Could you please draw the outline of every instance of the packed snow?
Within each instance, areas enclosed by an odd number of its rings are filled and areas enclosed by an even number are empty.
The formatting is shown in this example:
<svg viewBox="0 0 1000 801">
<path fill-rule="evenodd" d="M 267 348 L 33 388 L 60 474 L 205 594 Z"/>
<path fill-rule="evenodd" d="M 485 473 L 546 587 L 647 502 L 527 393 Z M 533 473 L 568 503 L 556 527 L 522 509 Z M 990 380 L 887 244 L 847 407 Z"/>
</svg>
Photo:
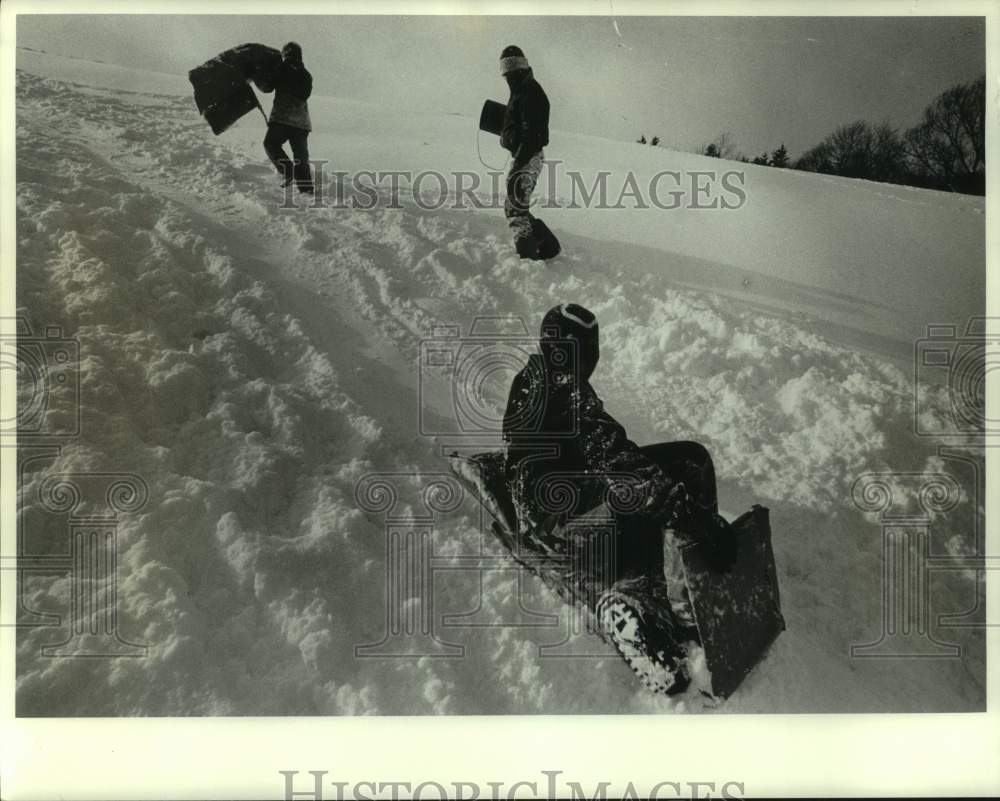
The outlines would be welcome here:
<svg viewBox="0 0 1000 801">
<path fill-rule="evenodd" d="M 983 502 L 966 447 L 938 453 L 953 431 L 946 387 L 921 388 L 917 410 L 939 436 L 915 436 L 913 344 L 931 322 L 957 325 L 985 312 L 984 199 L 745 165 L 554 130 L 546 155 L 586 174 L 635 172 L 642 184 L 660 170 L 744 169 L 747 203 L 735 210 L 553 208 L 539 212 L 562 240 L 564 254 L 545 266 L 516 258 L 500 209 L 421 209 L 407 192 L 377 208 L 283 208 L 284 193 L 262 150 L 263 121 L 256 111 L 216 138 L 196 112 L 186 79 L 19 49 L 17 83 L 17 304 L 34 333 L 54 325 L 79 342 L 80 434 L 25 471 L 18 515 L 32 553 L 65 551 L 66 523 L 42 506 L 37 489 L 53 473 L 129 472 L 144 478 L 149 500 L 118 521 L 118 626 L 123 638 L 150 647 L 145 658 L 61 659 L 41 655 L 66 632 L 46 626 L 19 630 L 16 703 L 20 715 L 178 715 L 964 711 L 985 708 L 985 650 L 981 629 L 932 626 L 936 639 L 961 646 L 960 656 L 934 659 L 852 659 L 849 648 L 880 638 L 882 538 L 878 517 L 855 508 L 851 487 L 866 472 L 950 473 L 962 490 L 955 507 L 932 520 L 933 553 L 972 554 Z M 463 648 L 454 658 L 356 658 L 355 646 L 380 642 L 386 623 L 386 517 L 359 503 L 358 484 L 375 473 L 395 473 L 396 512 L 406 517 L 426 508 L 420 494 L 446 470 L 439 443 L 458 430 L 449 373 L 421 365 L 422 343 L 454 325 L 467 335 L 478 317 L 496 317 L 533 337 L 544 310 L 564 300 L 588 305 L 600 319 L 603 355 L 593 381 L 608 408 L 639 443 L 697 438 L 714 454 L 724 513 L 734 517 L 756 502 L 769 507 L 786 630 L 733 697 L 720 706 L 650 694 L 609 646 L 589 635 L 575 642 L 586 654 L 568 659 L 559 645 L 575 616 L 535 578 L 499 568 L 467 569 L 483 542 L 479 509 L 468 499 L 432 521 L 436 564 L 454 565 L 435 579 L 433 620 L 470 612 L 478 625 L 439 628 L 441 639 Z M 487 173 L 476 157 L 476 108 L 466 116 L 408 113 L 324 95 L 323 76 L 316 76 L 310 151 L 331 170 L 436 170 Z M 929 586 L 932 615 L 960 615 L 977 606 L 975 573 L 935 572 Z M 67 615 L 72 580 L 57 572 L 25 574 L 22 590 L 25 609 Z M 72 430 L 74 394 L 55 387 L 47 411 L 48 430 Z M 510 369 L 484 383 L 484 409 L 503 404 Z M 482 159 L 500 167 L 504 154 L 482 134 Z M 559 626 L 524 625 L 526 611 L 558 616 Z M 903 482 L 896 493 L 916 509 L 919 482 Z"/>
</svg>

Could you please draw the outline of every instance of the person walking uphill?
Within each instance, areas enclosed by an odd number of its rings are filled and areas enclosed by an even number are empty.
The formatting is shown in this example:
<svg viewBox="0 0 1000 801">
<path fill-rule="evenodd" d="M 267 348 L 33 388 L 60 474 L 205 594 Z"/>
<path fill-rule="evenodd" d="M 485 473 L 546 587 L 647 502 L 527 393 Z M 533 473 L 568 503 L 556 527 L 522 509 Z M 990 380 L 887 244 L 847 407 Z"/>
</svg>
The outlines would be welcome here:
<svg viewBox="0 0 1000 801">
<path fill-rule="evenodd" d="M 503 49 L 500 58 L 501 73 L 510 87 L 510 97 L 506 108 L 501 135 L 501 145 L 511 153 L 513 158 L 507 179 L 507 196 L 504 207 L 506 219 L 513 234 L 515 247 L 519 256 L 534 259 L 547 256 L 540 253 L 535 221 L 529 211 L 529 202 L 543 165 L 543 148 L 548 145 L 549 101 L 541 86 L 534 78 L 532 70 L 520 47 L 511 45 Z"/>
<path fill-rule="evenodd" d="M 307 144 L 311 123 L 307 102 L 312 90 L 312 76 L 304 66 L 301 46 L 295 42 L 288 42 L 282 50 L 282 61 L 275 72 L 274 83 L 275 95 L 268 123 L 268 129 L 263 144 L 268 157 L 282 175 L 286 186 L 294 180 L 299 191 L 313 194 L 313 184 Z M 283 146 L 287 141 L 290 145 L 294 161 L 289 158 Z"/>
</svg>

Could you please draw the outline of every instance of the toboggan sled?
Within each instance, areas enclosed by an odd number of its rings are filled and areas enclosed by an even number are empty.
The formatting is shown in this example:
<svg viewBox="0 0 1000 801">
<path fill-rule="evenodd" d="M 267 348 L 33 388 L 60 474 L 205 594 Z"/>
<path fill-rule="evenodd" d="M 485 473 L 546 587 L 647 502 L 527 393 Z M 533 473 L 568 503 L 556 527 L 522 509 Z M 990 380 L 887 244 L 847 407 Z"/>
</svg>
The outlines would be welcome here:
<svg viewBox="0 0 1000 801">
<path fill-rule="evenodd" d="M 712 695 L 727 699 L 763 657 L 774 640 L 786 626 L 780 610 L 779 591 L 771 540 L 768 509 L 756 505 L 732 523 L 739 542 L 737 562 L 725 573 L 712 570 L 701 545 L 696 542 L 677 547 L 667 531 L 662 536 L 664 575 L 652 577 L 665 590 L 632 597 L 641 606 L 640 618 L 653 628 L 663 619 L 663 632 L 670 631 L 664 610 L 668 569 L 679 557 L 698 635 L 711 676 Z M 451 470 L 466 489 L 472 493 L 492 517 L 491 531 L 514 559 L 537 575 L 567 602 L 584 607 L 593 614 L 593 597 L 553 564 L 561 545 L 551 534 L 536 532 L 518 534 L 514 509 L 503 475 L 503 454 L 493 451 L 470 455 L 453 454 L 448 458 Z"/>
</svg>

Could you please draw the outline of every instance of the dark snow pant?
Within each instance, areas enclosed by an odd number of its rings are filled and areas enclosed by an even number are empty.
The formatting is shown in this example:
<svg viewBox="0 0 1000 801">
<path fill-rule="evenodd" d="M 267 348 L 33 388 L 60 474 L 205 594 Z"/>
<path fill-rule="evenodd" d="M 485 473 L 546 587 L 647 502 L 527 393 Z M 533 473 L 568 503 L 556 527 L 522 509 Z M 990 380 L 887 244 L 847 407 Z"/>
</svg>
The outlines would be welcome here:
<svg viewBox="0 0 1000 801">
<path fill-rule="evenodd" d="M 658 465 L 672 481 L 683 482 L 688 493 L 705 518 L 717 512 L 717 497 L 714 465 L 707 450 L 697 442 L 687 441 L 678 441 L 640 447 L 640 451 Z M 663 548 L 660 534 L 662 530 L 661 524 L 642 517 L 620 517 L 616 523 L 622 538 L 622 570 L 628 575 L 648 573 L 651 569 L 659 574 L 663 566 Z"/>
<path fill-rule="evenodd" d="M 714 465 L 706 448 L 697 442 L 689 441 L 677 441 L 640 447 L 640 451 L 660 467 L 672 480 L 683 482 L 689 494 L 698 506 L 707 513 L 713 514 L 717 512 L 717 492 Z"/>
<path fill-rule="evenodd" d="M 541 149 L 526 161 L 520 162 L 515 160 L 508 173 L 506 187 L 507 195 L 504 206 L 505 215 L 509 226 L 513 234 L 515 246 L 519 255 L 523 257 L 534 258 L 537 254 L 537 245 L 533 231 L 533 218 L 529 210 L 530 199 L 538 180 L 543 164 L 543 153 Z"/>
<path fill-rule="evenodd" d="M 643 517 L 617 516 L 612 528 L 598 526 L 581 538 L 572 538 L 580 563 L 576 568 L 589 586 L 585 590 L 592 600 L 602 591 L 619 579 L 649 576 L 666 579 L 668 596 L 679 619 L 687 624 L 692 623 L 690 601 L 687 595 L 677 543 L 669 529 L 664 540 L 662 524 Z M 708 525 L 708 518 L 717 512 L 717 495 L 714 465 L 706 447 L 691 441 L 678 441 L 640 447 L 640 451 L 654 462 L 674 481 L 681 481 L 696 505 L 704 513 L 705 523 L 694 521 L 694 526 Z"/>
<path fill-rule="evenodd" d="M 718 511 L 716 479 L 714 465 L 707 450 L 699 442 L 679 441 L 642 447 L 641 451 L 656 463 L 673 480 L 682 481 L 700 513 L 701 521 L 691 521 L 696 528 L 715 525 L 711 519 Z M 694 625 L 693 609 L 686 585 L 679 547 L 679 538 L 669 529 L 660 537 L 660 527 L 647 524 L 638 525 L 632 533 L 643 543 L 651 541 L 655 543 L 656 553 L 643 555 L 640 551 L 638 558 L 651 560 L 644 564 L 638 563 L 625 565 L 632 571 L 649 574 L 651 565 L 657 576 L 664 576 L 672 609 L 677 618 L 686 625 Z M 697 537 L 703 531 L 687 531 L 684 535 Z"/>
<path fill-rule="evenodd" d="M 312 191 L 313 185 L 307 143 L 309 131 L 280 123 L 270 123 L 263 144 L 269 158 L 276 168 L 286 179 L 290 177 L 294 179 L 298 188 L 304 191 Z M 283 146 L 285 142 L 289 142 L 294 159 L 289 158 Z"/>
</svg>

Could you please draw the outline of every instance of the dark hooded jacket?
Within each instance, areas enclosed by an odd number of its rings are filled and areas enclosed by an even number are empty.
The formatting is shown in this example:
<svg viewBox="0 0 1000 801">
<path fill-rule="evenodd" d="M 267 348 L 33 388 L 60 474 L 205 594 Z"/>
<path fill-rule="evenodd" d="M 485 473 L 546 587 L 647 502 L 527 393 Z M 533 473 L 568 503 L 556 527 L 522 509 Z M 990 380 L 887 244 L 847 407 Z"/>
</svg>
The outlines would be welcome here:
<svg viewBox="0 0 1000 801">
<path fill-rule="evenodd" d="M 627 437 L 624 428 L 606 410 L 589 381 L 597 360 L 597 353 L 582 355 L 580 370 L 573 370 L 567 358 L 553 358 L 552 349 L 532 356 L 512 382 L 502 429 L 506 456 L 505 473 L 522 528 L 551 527 L 556 521 L 591 509 L 609 498 L 609 489 L 623 478 L 656 514 L 668 514 L 664 502 L 675 483 Z M 567 490 L 577 497 L 568 509 L 563 502 Z M 629 501 L 622 501 L 616 508 L 625 509 Z"/>
<path fill-rule="evenodd" d="M 506 108 L 501 135 L 501 145 L 513 154 L 515 163 L 524 163 L 549 143 L 549 114 L 550 108 L 547 96 L 528 68 L 524 76 L 511 89 L 511 94 Z"/>
<path fill-rule="evenodd" d="M 311 120 L 309 114 L 307 101 L 312 91 L 312 77 L 301 60 L 289 58 L 282 61 L 275 74 L 274 83 L 275 95 L 269 119 L 269 123 L 280 123 L 307 131 L 311 131 Z"/>
</svg>

